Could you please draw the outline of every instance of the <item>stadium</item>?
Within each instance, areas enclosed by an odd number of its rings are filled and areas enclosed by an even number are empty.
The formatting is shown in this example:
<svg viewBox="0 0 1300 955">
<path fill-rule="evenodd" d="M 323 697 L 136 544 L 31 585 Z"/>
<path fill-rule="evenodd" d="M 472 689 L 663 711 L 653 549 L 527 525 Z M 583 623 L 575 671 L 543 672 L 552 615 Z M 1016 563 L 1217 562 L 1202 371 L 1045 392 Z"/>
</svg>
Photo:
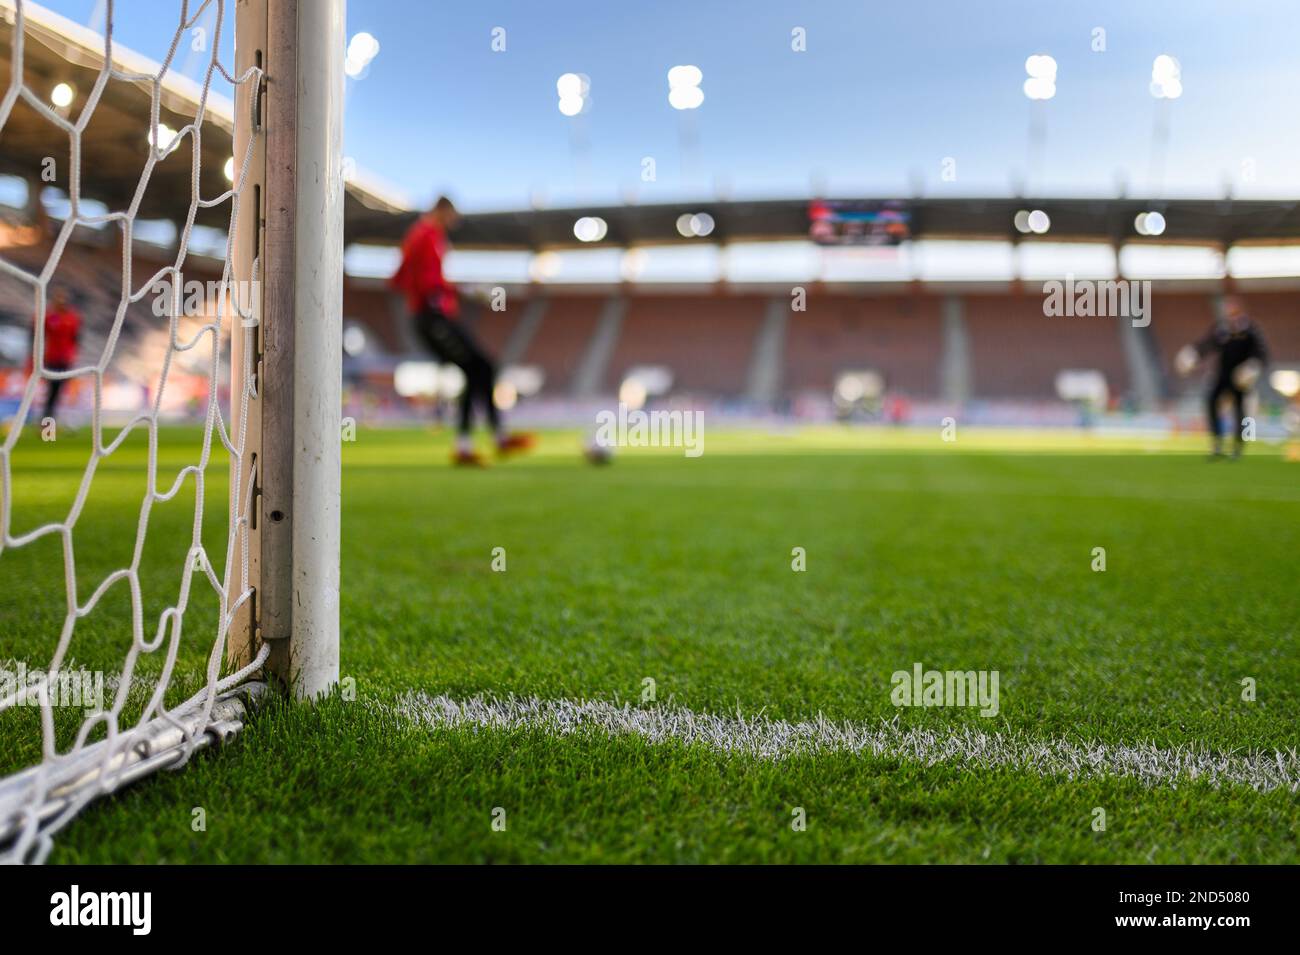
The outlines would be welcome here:
<svg viewBox="0 0 1300 955">
<path fill-rule="evenodd" d="M 1139 134 L 1124 148 L 1151 160 L 1139 189 L 1089 169 L 1054 186 L 1047 159 L 1087 149 L 1055 146 L 1071 61 L 1025 28 L 1007 81 L 1027 153 L 990 146 L 1010 183 L 967 185 L 959 142 L 893 189 L 840 187 L 815 175 L 778 193 L 691 174 L 734 126 L 711 127 L 713 68 L 665 63 L 653 80 L 660 144 L 626 155 L 623 180 L 601 179 L 601 76 L 523 60 L 559 97 L 544 120 L 563 130 L 548 147 L 523 131 L 492 134 L 483 105 L 449 105 L 440 134 L 498 154 L 537 152 L 573 166 L 573 189 L 512 182 L 513 202 L 461 198 L 454 187 L 396 186 L 400 129 L 379 145 L 366 112 L 396 17 L 431 15 L 356 1 L 177 4 L 170 23 L 144 24 L 122 4 L 0 2 L 0 411 L 4 419 L 0 592 L 0 852 L 8 862 L 88 863 L 1296 863 L 1300 664 L 1294 650 L 1300 476 L 1300 174 L 1281 146 L 1217 188 L 1175 188 L 1180 101 L 1202 95 L 1164 43 L 1214 33 L 1214 20 L 1167 11 L 1163 27 L 1133 24 L 1110 54 L 1088 19 L 1034 20 L 1042 37 L 1072 36 L 1091 64 L 1105 56 L 1142 60 L 1134 99 L 1156 110 L 1149 145 Z M 457 433 L 456 408 L 475 409 L 478 367 L 438 352 L 393 281 L 439 192 L 457 196 L 444 272 L 461 305 L 456 324 L 490 360 L 489 402 L 509 422 L 492 435 Z M 450 31 L 483 47 L 460 80 L 486 84 L 490 61 L 546 37 L 457 12 Z M 831 19 L 806 31 L 795 20 L 760 58 L 814 56 Z M 53 358 L 60 333 L 49 316 L 76 314 L 75 357 Z M 1272 6 L 1260 24 L 1240 29 L 1279 33 L 1295 14 Z M 1225 363 L 1243 333 L 1262 342 L 1243 364 Z M 1284 169 L 1271 188 L 1254 187 L 1255 165 Z M 812 87 L 850 68 L 833 58 Z M 528 452 L 506 456 L 506 426 Z M 1109 84 L 1108 64 L 1076 83 Z M 829 154 L 840 126 L 815 137 Z"/>
</svg>

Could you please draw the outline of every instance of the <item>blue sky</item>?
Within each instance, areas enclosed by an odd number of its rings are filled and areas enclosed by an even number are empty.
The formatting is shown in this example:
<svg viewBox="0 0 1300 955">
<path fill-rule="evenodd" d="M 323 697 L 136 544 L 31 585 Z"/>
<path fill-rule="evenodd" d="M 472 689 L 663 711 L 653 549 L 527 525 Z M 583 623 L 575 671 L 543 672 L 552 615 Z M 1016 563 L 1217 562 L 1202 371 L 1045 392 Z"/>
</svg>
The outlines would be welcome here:
<svg viewBox="0 0 1300 955">
<path fill-rule="evenodd" d="M 828 194 L 906 194 L 918 180 L 929 194 L 1006 194 L 1027 175 L 1030 109 L 1042 108 L 1046 147 L 1029 183 L 1033 193 L 1110 195 L 1123 177 L 1132 196 L 1151 193 L 1152 130 L 1158 109 L 1167 109 L 1169 139 L 1161 192 L 1180 195 L 1219 195 L 1228 181 L 1238 195 L 1300 195 L 1300 4 L 1293 0 L 1070 2 L 1059 0 L 783 2 L 713 0 L 634 2 L 433 2 L 429 0 L 351 0 L 348 32 L 368 31 L 381 45 L 366 77 L 348 82 L 346 152 L 361 166 L 419 203 L 447 190 L 468 210 L 522 207 L 537 193 L 554 206 L 618 200 L 634 189 L 642 202 L 713 195 L 720 184 L 733 198 L 807 195 L 815 182 Z M 175 8 L 174 0 L 118 0 L 118 38 L 146 55 L 162 57 L 168 36 L 157 13 Z M 692 115 L 668 107 L 666 70 L 684 62 L 703 69 L 704 105 Z M 1032 53 L 1050 53 L 1059 63 L 1056 99 L 1033 105 L 1022 94 L 1025 58 Z M 1153 58 L 1165 52 L 1181 60 L 1184 96 L 1159 103 L 1147 93 Z M 555 80 L 569 70 L 591 77 L 591 110 L 569 119 L 558 112 Z M 48 7 L 90 25 L 101 0 L 49 0 Z M 642 159 L 656 159 L 657 182 L 641 183 Z M 806 29 L 807 52 L 791 51 L 791 29 Z M 493 27 L 505 28 L 506 51 L 491 50 Z M 944 157 L 956 160 L 956 182 L 941 180 Z M 1104 53 L 1091 49 L 1096 27 L 1106 29 Z"/>
</svg>

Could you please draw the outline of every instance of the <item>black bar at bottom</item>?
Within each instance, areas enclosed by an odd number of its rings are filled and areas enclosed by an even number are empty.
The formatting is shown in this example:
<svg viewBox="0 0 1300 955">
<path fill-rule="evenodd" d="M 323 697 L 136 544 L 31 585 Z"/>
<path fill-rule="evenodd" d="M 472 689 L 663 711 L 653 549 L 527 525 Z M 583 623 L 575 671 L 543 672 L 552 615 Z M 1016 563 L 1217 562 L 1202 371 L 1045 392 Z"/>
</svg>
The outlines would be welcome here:
<svg viewBox="0 0 1300 955">
<path fill-rule="evenodd" d="M 594 934 L 612 919 L 634 935 L 683 940 L 675 926 L 711 927 L 736 939 L 782 924 L 818 934 L 843 925 L 861 940 L 901 931 L 919 940 L 961 937 L 971 940 L 1117 937 L 1205 939 L 1228 945 L 1261 928 L 1271 934 L 1296 927 L 1297 871 L 1279 867 L 999 867 L 797 868 L 648 867 L 644 868 L 522 867 L 49 867 L 0 871 L 6 941 L 17 943 L 28 935 L 110 937 L 130 945 L 152 939 L 178 943 L 226 939 L 300 938 L 318 933 L 381 933 L 389 940 L 408 933 L 431 941 L 481 933 L 486 942 L 513 928 L 536 942 L 551 936 L 575 941 Z M 65 924 L 112 918 L 116 908 L 118 925 Z M 146 936 L 144 896 L 118 893 L 148 893 Z"/>
</svg>

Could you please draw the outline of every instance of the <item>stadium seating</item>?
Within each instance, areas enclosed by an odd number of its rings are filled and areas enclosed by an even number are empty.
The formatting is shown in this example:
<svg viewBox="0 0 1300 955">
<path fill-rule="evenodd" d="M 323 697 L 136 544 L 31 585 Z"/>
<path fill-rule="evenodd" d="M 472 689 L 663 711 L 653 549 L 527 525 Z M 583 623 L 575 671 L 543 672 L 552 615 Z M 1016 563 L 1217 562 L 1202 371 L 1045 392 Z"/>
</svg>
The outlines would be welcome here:
<svg viewBox="0 0 1300 955">
<path fill-rule="evenodd" d="M 1163 291 L 1154 292 L 1152 303 L 1152 320 L 1150 330 L 1156 344 L 1160 368 L 1173 393 L 1180 390 L 1174 368 L 1174 357 L 1180 348 L 1203 337 L 1212 326 L 1215 319 L 1214 302 L 1210 295 Z"/>
<path fill-rule="evenodd" d="M 979 398 L 1040 400 L 1054 398 L 1056 373 L 1064 369 L 1096 369 L 1104 374 L 1112 394 L 1123 394 L 1130 384 L 1117 323 L 1122 319 L 1090 317 L 1045 317 L 1041 295 L 990 295 L 974 294 L 963 296 L 965 321 L 971 346 L 972 395 Z"/>
<path fill-rule="evenodd" d="M 1268 346 L 1272 360 L 1290 363 L 1300 362 L 1300 297 L 1293 292 L 1257 292 L 1245 296 L 1248 311 L 1258 324 Z"/>
<path fill-rule="evenodd" d="M 870 369 L 881 373 L 889 393 L 923 399 L 943 395 L 944 303 L 947 294 L 960 295 L 969 351 L 972 398 L 1024 401 L 1054 401 L 1056 374 L 1066 368 L 1099 369 L 1115 396 L 1125 395 L 1130 380 L 1117 318 L 1045 317 L 1041 295 L 929 290 L 875 293 L 813 292 L 804 312 L 788 312 L 782 351 L 780 394 L 790 397 L 808 393 L 829 394 L 839 372 Z M 667 366 L 674 374 L 674 393 L 726 399 L 743 396 L 772 292 L 634 292 L 629 295 L 620 329 L 600 383 L 602 393 L 613 394 L 630 367 L 644 365 Z M 561 290 L 546 297 L 540 323 L 516 362 L 540 367 L 544 375 L 543 395 L 568 396 L 613 289 Z M 68 244 L 54 283 L 70 289 L 83 314 L 82 355 L 89 361 L 102 349 L 120 300 L 120 250 L 108 235 L 81 236 Z M 1172 370 L 1177 349 L 1203 336 L 1215 319 L 1215 295 L 1208 290 L 1164 286 L 1154 292 L 1151 326 L 1142 335 L 1163 380 L 1162 395 L 1170 398 L 1186 390 Z M 380 280 L 348 278 L 344 291 L 344 319 L 365 325 L 382 354 L 398 358 L 411 354 L 415 345 L 402 325 L 405 306 Z M 1244 297 L 1278 362 L 1300 362 L 1300 296 L 1290 291 L 1250 291 Z M 466 317 L 489 352 L 500 357 L 518 328 L 529 299 L 521 294 L 504 313 L 477 303 L 466 308 Z M 154 348 L 163 331 L 148 298 L 131 306 L 120 337 L 127 348 Z M 30 328 L 31 287 L 5 278 L 0 281 L 0 320 Z M 42 268 L 52 246 L 48 239 L 35 243 L 10 241 L 0 252 L 7 260 L 34 273 Z M 139 245 L 132 259 L 136 290 L 169 261 L 164 250 Z M 218 262 L 191 254 L 185 264 L 186 280 L 218 281 Z"/>
<path fill-rule="evenodd" d="M 564 395 L 569 392 L 574 374 L 597 324 L 605 299 L 604 295 L 562 295 L 549 298 L 539 332 L 533 336 L 519 363 L 541 367 L 544 375 L 543 394 Z"/>
<path fill-rule="evenodd" d="M 757 296 L 640 294 L 629 301 L 618 340 L 607 367 L 605 384 L 608 391 L 616 391 L 627 370 L 638 365 L 664 365 L 674 371 L 674 392 L 718 396 L 734 396 L 743 393 L 755 339 L 764 315 L 765 299 Z"/>
<path fill-rule="evenodd" d="M 846 295 L 813 295 L 808 299 L 806 312 L 792 312 L 786 329 L 784 390 L 790 394 L 805 391 L 830 392 L 838 373 L 850 370 L 875 370 L 883 375 L 887 390 L 916 397 L 937 395 L 940 391 L 939 371 L 942 352 L 942 298 L 904 295 L 871 298 Z"/>
<path fill-rule="evenodd" d="M 343 312 L 345 321 L 354 321 L 366 326 L 382 350 L 391 354 L 400 355 L 406 352 L 408 345 L 406 333 L 399 325 L 400 316 L 404 315 L 406 308 L 405 303 L 388 290 L 383 282 L 349 280 L 344 283 Z"/>
<path fill-rule="evenodd" d="M 523 304 L 514 303 L 514 307 L 504 311 L 494 311 L 484 303 L 465 308 L 465 318 L 469 322 L 475 336 L 491 355 L 501 356 L 512 333 L 517 326 L 523 313 Z"/>
</svg>

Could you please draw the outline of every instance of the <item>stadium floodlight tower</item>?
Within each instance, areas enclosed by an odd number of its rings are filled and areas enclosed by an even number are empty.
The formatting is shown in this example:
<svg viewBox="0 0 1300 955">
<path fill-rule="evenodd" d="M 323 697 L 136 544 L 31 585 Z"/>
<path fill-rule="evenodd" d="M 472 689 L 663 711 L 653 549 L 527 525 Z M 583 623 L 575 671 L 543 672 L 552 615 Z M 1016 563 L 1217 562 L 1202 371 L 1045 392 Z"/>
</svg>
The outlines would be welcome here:
<svg viewBox="0 0 1300 955">
<path fill-rule="evenodd" d="M 1181 65 L 1176 58 L 1168 54 L 1160 54 L 1154 58 L 1149 92 L 1156 101 L 1153 119 L 1149 175 L 1149 194 L 1156 197 L 1162 193 L 1165 162 L 1170 132 L 1170 101 L 1180 98 L 1183 91 Z"/>
<path fill-rule="evenodd" d="M 182 765 L 194 751 L 226 739 L 242 726 L 250 700 L 276 686 L 299 698 L 317 698 L 338 682 L 341 332 L 343 241 L 342 125 L 345 0 L 173 0 L 169 6 L 108 3 L 102 37 L 23 0 L 0 0 L 0 44 L 12 55 L 13 80 L 0 100 L 0 137 L 19 99 L 72 141 L 68 216 L 62 230 L 97 222 L 122 228 L 123 262 L 118 320 L 163 281 L 170 345 L 152 379 L 150 401 L 113 440 L 106 440 L 100 395 L 123 347 L 113 335 L 93 364 L 75 370 L 95 391 L 83 494 L 94 493 L 89 478 L 132 430 L 148 432 L 147 478 L 131 563 L 97 580 L 77 555 L 94 546 L 79 504 L 58 522 L 31 528 L 10 492 L 15 450 L 46 367 L 40 321 L 36 323 L 32 376 L 0 447 L 0 574 L 15 572 L 5 555 L 44 537 L 63 541 L 59 607 L 62 626 L 27 664 L 39 678 L 0 690 L 0 708 L 40 706 L 40 735 L 4 749 L 30 766 L 0 780 L 0 861 L 41 862 L 51 850 L 51 837 L 86 804 L 154 771 Z M 193 156 L 192 188 L 175 201 L 188 210 L 174 260 L 141 285 L 132 265 L 139 198 L 158 164 L 189 138 Z M 81 203 L 105 170 L 79 167 L 95 108 L 112 95 L 116 110 L 134 119 L 149 150 L 130 206 L 93 217 Z M 159 474 L 159 416 L 171 369 L 187 351 L 208 369 L 203 441 L 194 463 Z M 88 711 L 56 705 L 56 693 L 86 635 L 86 617 L 96 619 L 124 654 L 111 697 Z M 185 314 L 182 304 L 191 229 L 197 214 L 229 216 L 219 304 L 197 316 Z M 174 550 L 184 555 L 162 587 L 141 573 L 140 556 L 154 505 L 170 501 L 189 483 L 194 488 L 194 512 Z M 234 68 L 218 60 L 223 44 L 213 42 L 199 92 L 176 77 L 171 58 L 197 19 L 214 6 L 219 30 L 234 13 Z M 42 60 L 58 49 L 71 67 L 98 71 L 93 91 L 65 117 L 47 103 Z M 42 315 L 59 256 L 74 255 L 64 236 L 54 243 L 44 270 L 32 274 L 0 259 L 0 274 L 30 286 L 35 315 Z M 157 22 L 168 57 L 161 65 L 116 44 L 117 22 L 130 13 L 138 30 Z M 204 482 L 225 465 L 229 458 L 228 521 L 216 536 L 205 520 Z M 102 594 L 131 588 L 129 619 L 101 606 Z M 216 608 L 214 633 L 189 606 L 205 596 Z M 232 176 L 202 177 L 202 167 L 234 154 Z M 223 75 L 236 87 L 233 108 L 210 88 Z M 220 377 L 230 369 L 228 411 Z M 160 109 L 180 128 L 167 133 Z M 167 606 L 156 616 L 144 606 Z"/>
<path fill-rule="evenodd" d="M 1045 54 L 1035 54 L 1028 57 L 1025 62 L 1027 77 L 1022 86 L 1023 92 L 1031 102 L 1031 110 L 1027 143 L 1026 178 L 1028 184 L 1033 184 L 1035 167 L 1042 164 L 1046 146 L 1046 120 L 1045 103 L 1056 96 L 1057 63 L 1052 56 Z M 1027 190 L 1033 187 L 1027 184 Z"/>
<path fill-rule="evenodd" d="M 556 81 L 557 106 L 560 113 L 573 121 L 569 125 L 571 158 L 573 165 L 576 184 L 581 195 L 590 177 L 589 161 L 590 145 L 584 117 L 591 107 L 591 81 L 587 74 L 568 72 L 561 75 Z"/>
<path fill-rule="evenodd" d="M 667 76 L 669 87 L 668 99 L 670 106 L 680 114 L 679 135 L 681 171 L 683 180 L 687 178 L 688 171 L 694 164 L 695 153 L 699 139 L 692 116 L 704 102 L 704 93 L 701 85 L 703 78 L 702 70 L 696 65 L 677 65 L 668 70 Z"/>
</svg>

